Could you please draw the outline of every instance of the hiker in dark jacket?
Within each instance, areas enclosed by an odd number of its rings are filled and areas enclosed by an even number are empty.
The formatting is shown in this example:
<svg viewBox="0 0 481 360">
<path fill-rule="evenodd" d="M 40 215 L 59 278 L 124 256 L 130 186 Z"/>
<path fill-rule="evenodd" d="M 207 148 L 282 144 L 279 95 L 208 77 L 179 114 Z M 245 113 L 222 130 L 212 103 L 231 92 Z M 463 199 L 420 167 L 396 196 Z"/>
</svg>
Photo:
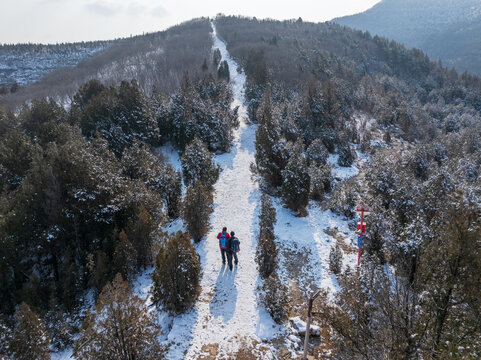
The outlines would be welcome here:
<svg viewBox="0 0 481 360">
<path fill-rule="evenodd" d="M 230 247 L 231 253 L 234 259 L 234 262 L 237 266 L 238 262 L 237 252 L 241 251 L 240 250 L 240 242 L 239 240 L 235 235 L 234 231 L 231 231 L 230 236 L 231 234 L 230 241 Z"/>
<path fill-rule="evenodd" d="M 232 244 L 232 238 L 231 236 L 227 239 L 226 244 L 227 248 L 226 251 L 228 266 L 231 271 L 233 270 L 233 266 L 232 261 L 233 257 Z"/>
<path fill-rule="evenodd" d="M 225 260 L 227 249 L 227 241 L 230 237 L 229 233 L 227 233 L 227 228 L 225 227 L 223 227 L 222 232 L 219 233 L 217 237 L 219 241 L 219 245 L 221 253 L 223 265 L 224 264 L 226 263 L 226 258 Z"/>
</svg>

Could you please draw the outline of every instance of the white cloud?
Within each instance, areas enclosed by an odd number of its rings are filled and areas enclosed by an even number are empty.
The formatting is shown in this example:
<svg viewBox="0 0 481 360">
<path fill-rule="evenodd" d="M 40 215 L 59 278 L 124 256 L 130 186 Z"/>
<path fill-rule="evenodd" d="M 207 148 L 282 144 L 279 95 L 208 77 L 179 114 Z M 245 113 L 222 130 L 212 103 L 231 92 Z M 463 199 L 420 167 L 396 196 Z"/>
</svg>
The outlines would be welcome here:
<svg viewBox="0 0 481 360">
<path fill-rule="evenodd" d="M 156 17 L 165 17 L 169 15 L 169 12 L 162 6 L 157 6 L 151 10 L 151 14 Z"/>
<path fill-rule="evenodd" d="M 102 1 L 97 1 L 86 4 L 85 7 L 87 10 L 96 14 L 108 17 L 112 16 L 118 13 L 122 10 L 122 6 L 118 4 L 110 2 L 103 1 L 101 0 Z"/>
</svg>

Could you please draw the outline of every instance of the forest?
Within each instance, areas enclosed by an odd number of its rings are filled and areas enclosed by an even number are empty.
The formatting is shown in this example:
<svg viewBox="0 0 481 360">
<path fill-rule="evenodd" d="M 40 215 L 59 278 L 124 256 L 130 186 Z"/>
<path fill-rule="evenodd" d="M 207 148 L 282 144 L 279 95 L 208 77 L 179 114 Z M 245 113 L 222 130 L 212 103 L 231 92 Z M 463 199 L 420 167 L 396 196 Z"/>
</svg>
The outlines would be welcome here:
<svg viewBox="0 0 481 360">
<path fill-rule="evenodd" d="M 445 68 L 416 49 L 409 50 L 396 42 L 329 23 L 310 24 L 301 20 L 279 21 L 240 17 L 217 16 L 215 24 L 230 53 L 247 75 L 245 93 L 250 123 L 257 127 L 255 138 L 255 161 L 250 168 L 262 192 L 256 253 L 257 270 L 263 282 L 260 301 L 275 322 L 285 324 L 293 310 L 293 295 L 279 267 L 280 246 L 276 239 L 276 200 L 300 219 L 317 207 L 341 216 L 355 226 L 355 205 L 368 204 L 372 210 L 361 267 L 342 267 L 342 250 L 332 246 L 330 268 L 340 286 L 333 299 L 326 291 L 316 304 L 314 318 L 321 326 L 331 359 L 476 359 L 481 351 L 481 255 L 480 238 L 481 176 L 481 78 Z M 212 156 L 231 151 L 234 130 L 239 126 L 237 108 L 231 109 L 232 95 L 228 64 L 212 46 L 208 19 L 200 19 L 137 40 L 138 47 L 126 44 L 110 64 L 107 50 L 72 71 L 74 79 L 59 81 L 55 74 L 42 80 L 50 94 L 36 92 L 35 86 L 20 93 L 25 98 L 5 96 L 0 118 L 0 355 L 21 359 L 50 359 L 50 351 L 72 347 L 75 359 L 131 358 L 158 359 L 165 349 L 158 342 L 159 327 L 144 301 L 132 293 L 128 283 L 147 267 L 153 266 L 153 304 L 175 315 L 188 311 L 198 299 L 202 268 L 195 247 L 208 232 L 215 184 L 221 171 Z M 338 167 L 351 167 L 360 155 L 369 159 L 358 176 L 344 180 L 334 177 L 328 158 L 336 153 Z M 115 324 L 104 319 L 142 323 L 126 336 L 131 343 L 116 346 Z M 164 144 L 172 144 L 181 155 L 181 172 L 155 151 Z M 168 235 L 163 227 L 181 216 L 186 231 Z M 13 105 L 32 96 L 31 101 L 12 110 Z M 86 313 L 82 305 L 89 302 L 96 306 Z M 319 347 L 312 354 L 326 356 Z"/>
<path fill-rule="evenodd" d="M 244 67 L 248 78 L 247 93 L 251 118 L 259 123 L 256 140 L 256 167 L 267 192 L 282 197 L 285 205 L 302 214 L 310 199 L 320 201 L 331 191 L 326 206 L 353 219 L 355 205 L 368 203 L 374 212 L 366 239 L 368 260 L 359 270 L 349 269 L 338 275 L 341 289 L 333 304 L 326 300 L 318 307 L 318 320 L 330 329 L 335 358 L 347 359 L 400 358 L 476 358 L 480 350 L 480 306 L 479 297 L 481 264 L 479 260 L 480 178 L 480 79 L 466 73 L 460 75 L 431 61 L 419 50 L 409 50 L 388 40 L 328 23 L 314 24 L 297 21 L 275 21 L 225 17 L 217 20 L 217 26 L 230 51 Z M 325 160 L 329 152 L 338 152 L 340 165 L 349 166 L 355 153 L 351 148 L 354 143 L 371 156 L 364 178 L 342 182 L 332 190 L 329 166 Z M 359 114 L 375 119 L 375 123 L 359 120 Z"/>
</svg>

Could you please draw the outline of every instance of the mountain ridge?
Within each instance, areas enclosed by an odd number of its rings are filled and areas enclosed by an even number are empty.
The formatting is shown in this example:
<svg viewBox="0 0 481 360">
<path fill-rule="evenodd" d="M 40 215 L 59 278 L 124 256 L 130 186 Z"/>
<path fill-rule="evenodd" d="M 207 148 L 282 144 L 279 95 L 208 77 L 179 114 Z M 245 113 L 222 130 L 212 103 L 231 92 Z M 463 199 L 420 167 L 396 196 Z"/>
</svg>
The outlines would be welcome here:
<svg viewBox="0 0 481 360">
<path fill-rule="evenodd" d="M 409 47 L 415 47 L 421 49 L 434 60 L 440 60 L 447 66 L 454 67 L 459 71 L 467 71 L 477 74 L 481 74 L 481 67 L 478 62 L 481 55 L 481 41 L 479 37 L 481 26 L 481 2 L 473 0 L 461 0 L 455 3 L 449 0 L 436 1 L 432 0 L 409 0 L 405 1 L 393 0 L 384 0 L 362 13 L 333 19 L 332 22 L 369 32 L 375 35 L 383 36 L 402 43 Z"/>
</svg>

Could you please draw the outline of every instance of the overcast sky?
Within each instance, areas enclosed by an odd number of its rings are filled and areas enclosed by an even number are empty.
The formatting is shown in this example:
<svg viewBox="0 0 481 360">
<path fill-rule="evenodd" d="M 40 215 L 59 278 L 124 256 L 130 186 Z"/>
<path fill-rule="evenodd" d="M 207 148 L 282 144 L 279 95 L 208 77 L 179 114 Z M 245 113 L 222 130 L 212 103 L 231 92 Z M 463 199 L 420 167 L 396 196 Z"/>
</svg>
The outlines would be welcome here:
<svg viewBox="0 0 481 360">
<path fill-rule="evenodd" d="M 305 20 L 317 22 L 329 20 L 335 17 L 361 12 L 371 7 L 381 0 L 239 0 L 235 1 L 225 0 L 199 0 L 195 1 L 175 0 L 0 0 L 0 43 L 36 42 L 48 43 L 111 39 L 161 30 L 190 19 L 203 16 L 213 16 L 217 14 L 254 16 L 258 18 L 291 19 L 301 17 Z"/>
</svg>

